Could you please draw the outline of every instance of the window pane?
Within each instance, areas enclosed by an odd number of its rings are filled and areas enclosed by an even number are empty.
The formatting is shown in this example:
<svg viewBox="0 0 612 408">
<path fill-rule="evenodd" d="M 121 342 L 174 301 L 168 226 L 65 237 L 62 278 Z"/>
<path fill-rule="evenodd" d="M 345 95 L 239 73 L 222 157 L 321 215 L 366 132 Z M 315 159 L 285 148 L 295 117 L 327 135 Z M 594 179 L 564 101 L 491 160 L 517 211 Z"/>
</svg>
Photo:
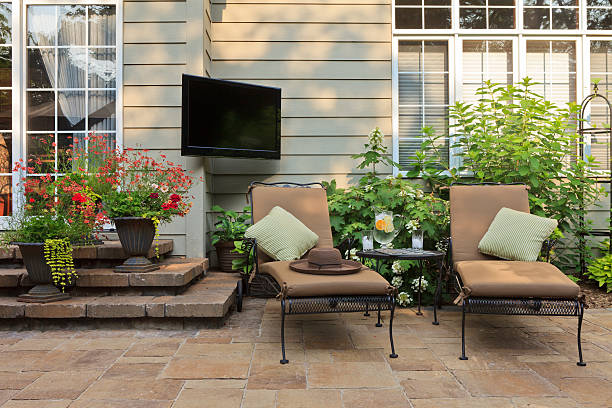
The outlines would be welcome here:
<svg viewBox="0 0 612 408">
<path fill-rule="evenodd" d="M 83 88 L 86 86 L 85 82 L 87 58 L 87 52 L 85 48 L 61 48 L 57 50 L 59 54 L 58 65 L 58 88 Z"/>
<path fill-rule="evenodd" d="M 116 130 L 115 110 L 116 96 L 116 91 L 90 91 L 89 96 L 89 130 Z"/>
<path fill-rule="evenodd" d="M 486 1 L 484 0 L 460 0 L 460 5 L 469 5 L 480 6 L 484 6 L 486 5 Z"/>
<path fill-rule="evenodd" d="M 527 41 L 527 71 L 535 82 L 542 83 L 534 87 L 534 91 L 542 95 L 548 100 L 562 107 L 569 102 L 576 102 L 576 44 L 572 41 L 543 41 Z"/>
<path fill-rule="evenodd" d="M 448 45 L 446 41 L 424 41 L 424 70 L 427 72 L 444 72 L 448 71 Z"/>
<path fill-rule="evenodd" d="M 421 73 L 416 73 L 412 74 L 399 74 L 399 105 L 415 104 L 418 105 L 422 104 L 423 96 L 423 78 Z"/>
<path fill-rule="evenodd" d="M 44 174 L 53 173 L 55 168 L 55 149 L 53 145 L 55 142 L 54 134 L 28 134 L 26 142 L 27 157 L 26 158 L 28 167 L 32 167 L 34 173 L 39 174 Z"/>
<path fill-rule="evenodd" d="M 489 0 L 489 3 L 488 1 L 489 6 L 514 6 L 514 0 Z"/>
<path fill-rule="evenodd" d="M 496 9 L 489 9 L 489 29 L 511 29 L 515 28 L 515 24 L 514 20 L 515 16 L 514 9 L 508 8 L 500 8 Z"/>
<path fill-rule="evenodd" d="M 94 5 L 89 7 L 89 45 L 116 45 L 116 39 L 115 6 L 103 5 Z"/>
<path fill-rule="evenodd" d="M 399 49 L 398 68 L 400 72 L 421 72 L 422 68 L 422 41 L 399 41 Z"/>
<path fill-rule="evenodd" d="M 551 69 L 554 72 L 576 72 L 576 46 L 574 41 L 552 41 Z"/>
<path fill-rule="evenodd" d="M 55 45 L 57 25 L 56 24 L 56 6 L 28 6 L 27 27 L 27 31 L 28 45 L 39 46 L 51 46 Z"/>
<path fill-rule="evenodd" d="M 451 8 L 427 8 L 424 10 L 425 16 L 425 29 L 451 29 Z"/>
<path fill-rule="evenodd" d="M 603 73 L 608 74 L 612 73 L 612 41 L 591 41 L 590 56 L 590 64 L 592 73 Z"/>
<path fill-rule="evenodd" d="M 12 133 L 0 133 L 0 173 L 11 173 L 13 164 L 12 155 Z M 6 216 L 11 215 L 12 205 L 12 176 L 8 175 L 0 176 L 0 216 Z"/>
<path fill-rule="evenodd" d="M 61 173 L 66 173 L 77 170 L 74 168 L 77 163 L 72 159 L 74 158 L 75 144 L 77 147 L 76 149 L 78 152 L 79 146 L 85 147 L 85 143 L 79 143 L 79 141 L 84 141 L 87 133 L 57 133 L 57 171 Z"/>
<path fill-rule="evenodd" d="M 422 12 L 421 8 L 396 8 L 395 13 L 395 18 L 396 28 L 401 29 L 422 29 Z"/>
<path fill-rule="evenodd" d="M 612 0 L 587 0 L 587 6 L 608 6 L 612 6 Z"/>
<path fill-rule="evenodd" d="M 88 55 L 89 77 L 89 86 L 93 88 L 112 88 L 116 87 L 116 63 L 115 48 L 96 48 L 94 49 L 90 49 Z"/>
<path fill-rule="evenodd" d="M 550 17 L 548 8 L 530 8 L 524 10 L 524 29 L 550 29 Z"/>
<path fill-rule="evenodd" d="M 553 8 L 552 13 L 552 29 L 578 29 L 578 9 L 570 8 Z"/>
<path fill-rule="evenodd" d="M 60 6 L 58 12 L 59 23 L 58 40 L 58 45 L 85 45 L 86 28 L 85 24 L 86 16 L 86 10 L 84 6 L 74 5 L 67 5 L 65 6 Z"/>
<path fill-rule="evenodd" d="M 51 48 L 37 48 L 27 50 L 28 67 L 27 72 L 27 86 L 31 88 L 50 88 L 55 86 L 55 49 Z"/>
<path fill-rule="evenodd" d="M 595 78 L 600 81 L 598 84 L 598 90 L 601 95 L 610 97 L 612 94 L 612 41 L 605 41 L 591 41 L 590 53 L 591 69 L 591 84 Z M 610 170 L 611 146 L 612 142 L 607 134 L 591 135 L 590 153 L 599 163 L 596 167 L 601 170 Z M 609 114 L 607 107 L 600 98 L 594 98 L 590 107 L 591 108 L 589 125 L 593 127 L 606 127 L 610 126 L 612 119 Z"/>
<path fill-rule="evenodd" d="M 486 8 L 460 8 L 460 28 L 467 29 L 486 29 Z"/>
<path fill-rule="evenodd" d="M 11 3 L 0 3 L 0 43 L 5 44 L 10 44 L 12 40 L 12 35 L 11 31 L 12 27 L 12 7 Z"/>
<path fill-rule="evenodd" d="M 0 91 L 0 130 L 12 130 L 12 91 L 8 90 Z"/>
<path fill-rule="evenodd" d="M 0 173 L 12 173 L 13 162 L 12 157 L 12 133 L 8 132 L 0 133 Z"/>
<path fill-rule="evenodd" d="M 62 131 L 85 130 L 85 108 L 86 104 L 85 95 L 85 91 L 58 91 L 58 119 L 58 130 Z"/>
<path fill-rule="evenodd" d="M 612 9 L 587 9 L 588 30 L 612 30 Z"/>
<path fill-rule="evenodd" d="M 410 5 L 421 6 L 422 4 L 422 0 L 396 0 L 395 3 L 395 5 Z"/>
<path fill-rule="evenodd" d="M 537 72 L 543 72 L 549 69 L 549 58 L 550 46 L 548 41 L 527 41 L 527 49 L 526 62 L 527 72 L 531 74 Z"/>
<path fill-rule="evenodd" d="M 12 48 L 7 46 L 8 47 L 0 47 L 0 87 L 12 87 Z"/>
<path fill-rule="evenodd" d="M 552 2 L 553 6 L 578 6 L 578 0 L 553 0 Z"/>
<path fill-rule="evenodd" d="M 55 110 L 54 91 L 31 91 L 27 93 L 27 131 L 55 131 Z"/>
</svg>

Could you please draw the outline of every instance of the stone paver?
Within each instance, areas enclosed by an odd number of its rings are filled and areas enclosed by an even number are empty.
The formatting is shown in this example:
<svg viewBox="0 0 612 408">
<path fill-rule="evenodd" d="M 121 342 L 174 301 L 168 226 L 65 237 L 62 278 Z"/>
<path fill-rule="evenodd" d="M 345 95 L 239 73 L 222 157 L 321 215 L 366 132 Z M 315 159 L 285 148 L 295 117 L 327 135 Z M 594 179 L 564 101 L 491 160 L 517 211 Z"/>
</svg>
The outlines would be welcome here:
<svg viewBox="0 0 612 408">
<path fill-rule="evenodd" d="M 387 314 L 383 315 L 384 328 L 375 328 L 375 314 L 368 318 L 358 314 L 289 316 L 287 320 L 287 365 L 280 365 L 280 323 L 278 302 L 274 300 L 245 299 L 244 313 L 232 313 L 221 329 L 198 328 L 195 322 L 191 330 L 110 329 L 23 331 L 0 331 L 0 408 L 189 408 L 193 407 L 238 408 L 367 408 L 381 406 L 392 408 L 537 408 L 610 408 L 612 399 L 612 310 L 588 310 L 585 319 L 583 347 L 587 367 L 576 367 L 575 319 L 507 316 L 469 316 L 467 344 L 468 361 L 458 360 L 460 349 L 460 314 L 449 306 L 440 312 L 441 326 L 430 325 L 431 310 L 425 310 L 425 317 L 417 317 L 412 309 L 399 309 L 394 327 L 398 359 L 389 359 Z M 198 284 L 193 296 L 205 296 L 204 280 Z M 208 283 L 211 296 L 215 297 L 215 279 L 224 280 L 214 275 Z M 168 305 L 163 297 L 157 297 L 159 305 Z"/>
</svg>

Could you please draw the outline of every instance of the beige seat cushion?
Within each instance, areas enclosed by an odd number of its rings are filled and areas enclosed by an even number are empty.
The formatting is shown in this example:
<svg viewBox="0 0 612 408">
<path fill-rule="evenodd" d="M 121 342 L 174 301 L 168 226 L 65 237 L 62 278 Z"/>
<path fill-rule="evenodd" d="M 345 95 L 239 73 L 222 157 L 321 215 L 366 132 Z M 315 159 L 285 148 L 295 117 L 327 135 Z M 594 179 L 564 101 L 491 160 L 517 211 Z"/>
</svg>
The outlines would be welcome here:
<svg viewBox="0 0 612 408">
<path fill-rule="evenodd" d="M 576 298 L 579 293 L 579 286 L 573 282 L 562 272 L 552 264 L 541 262 L 503 261 L 489 260 L 491 261 L 462 261 L 455 263 L 455 268 L 461 277 L 465 290 L 469 296 L 480 297 L 499 297 L 522 298 L 534 297 L 553 298 Z"/>
<path fill-rule="evenodd" d="M 276 261 L 266 263 L 260 266 L 260 272 L 269 274 L 277 281 L 282 288 L 286 287 L 286 296 L 293 297 L 309 297 L 343 295 L 385 295 L 390 293 L 392 288 L 385 278 L 376 272 L 368 268 L 364 267 L 361 271 L 354 274 L 344 275 L 316 275 L 300 273 L 292 270 L 289 267 L 290 261 Z"/>
</svg>

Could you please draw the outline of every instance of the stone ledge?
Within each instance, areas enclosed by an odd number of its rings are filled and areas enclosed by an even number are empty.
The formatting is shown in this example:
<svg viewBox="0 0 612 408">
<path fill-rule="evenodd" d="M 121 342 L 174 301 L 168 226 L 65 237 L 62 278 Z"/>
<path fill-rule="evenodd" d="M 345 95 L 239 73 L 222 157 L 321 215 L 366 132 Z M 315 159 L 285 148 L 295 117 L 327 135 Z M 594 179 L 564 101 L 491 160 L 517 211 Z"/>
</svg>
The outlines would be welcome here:
<svg viewBox="0 0 612 408">
<path fill-rule="evenodd" d="M 236 283 L 240 278 L 239 274 L 212 272 L 204 280 L 189 287 L 183 295 L 173 296 L 112 296 L 76 297 L 66 300 L 52 303 L 40 304 L 26 304 L 18 302 L 14 297 L 0 297 L 0 319 L 81 319 L 88 320 L 92 319 L 149 318 L 223 318 L 229 311 L 235 301 L 236 291 Z"/>
<path fill-rule="evenodd" d="M 112 268 L 76 269 L 79 276 L 75 285 L 80 288 L 100 288 L 157 287 L 161 288 L 176 287 L 183 287 L 205 274 L 208 267 L 208 259 L 195 259 L 169 258 L 161 262 L 159 270 L 146 273 L 114 273 Z M 25 269 L 6 269 L 0 269 L 0 288 L 30 287 L 34 285 L 29 279 Z"/>
</svg>

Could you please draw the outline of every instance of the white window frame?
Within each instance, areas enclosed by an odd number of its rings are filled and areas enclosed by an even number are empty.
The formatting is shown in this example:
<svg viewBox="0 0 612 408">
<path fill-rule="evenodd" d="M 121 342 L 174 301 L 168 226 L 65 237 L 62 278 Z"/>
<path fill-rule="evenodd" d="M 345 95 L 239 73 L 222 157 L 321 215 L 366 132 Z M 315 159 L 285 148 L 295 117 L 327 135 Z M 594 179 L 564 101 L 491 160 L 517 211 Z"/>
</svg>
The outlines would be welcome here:
<svg viewBox="0 0 612 408">
<path fill-rule="evenodd" d="M 115 6 L 116 32 L 116 102 L 115 110 L 116 122 L 115 140 L 117 149 L 121 150 L 123 146 L 123 2 L 115 0 L 6 0 L 12 3 L 12 44 L 13 50 L 12 59 L 12 78 L 13 92 L 12 97 L 13 107 L 12 124 L 13 128 L 12 165 L 20 159 L 26 160 L 26 146 L 27 140 L 25 131 L 27 116 L 26 108 L 27 76 L 26 54 L 27 36 L 27 7 L 31 5 L 111 5 Z M 18 190 L 18 183 L 22 175 L 13 172 L 13 193 L 12 209 L 14 214 L 24 205 L 24 199 Z M 6 229 L 11 216 L 0 216 L 0 230 Z M 85 133 L 90 133 L 86 128 Z"/>
</svg>

